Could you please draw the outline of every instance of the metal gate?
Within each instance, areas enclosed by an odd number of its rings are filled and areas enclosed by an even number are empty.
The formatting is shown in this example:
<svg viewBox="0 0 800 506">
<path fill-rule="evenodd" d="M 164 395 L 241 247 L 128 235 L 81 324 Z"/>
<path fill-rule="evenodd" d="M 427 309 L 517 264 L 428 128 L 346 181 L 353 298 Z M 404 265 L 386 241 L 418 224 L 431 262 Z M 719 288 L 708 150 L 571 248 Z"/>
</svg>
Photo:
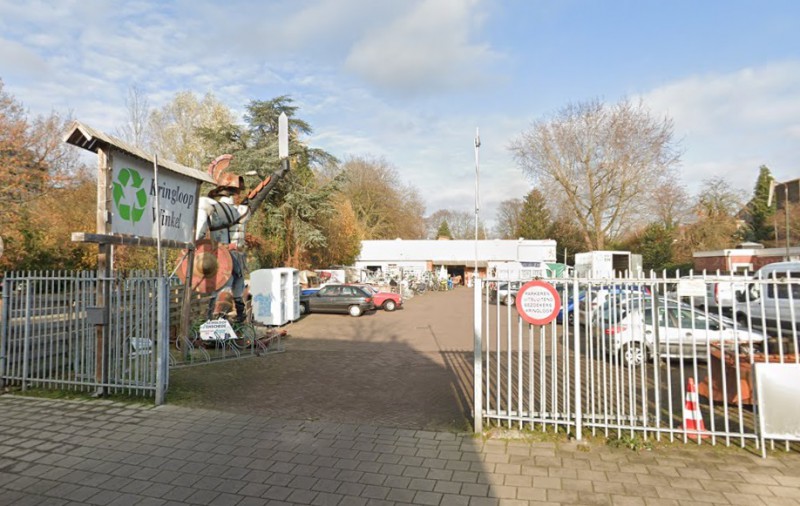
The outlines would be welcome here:
<svg viewBox="0 0 800 506">
<path fill-rule="evenodd" d="M 800 279 L 750 279 L 742 288 L 731 276 L 702 274 L 690 277 L 691 291 L 676 291 L 677 279 L 661 277 L 600 279 L 545 279 L 557 289 L 562 307 L 556 320 L 546 325 L 530 325 L 518 315 L 513 295 L 520 283 L 498 279 L 482 280 L 474 289 L 474 415 L 476 432 L 482 431 L 484 424 L 535 430 L 565 430 L 580 439 L 584 431 L 614 437 L 635 437 L 744 445 L 749 441 L 759 445 L 757 406 L 753 384 L 753 365 L 762 362 L 799 363 L 796 310 L 800 301 Z M 785 298 L 771 308 L 765 303 L 758 312 L 753 301 L 759 292 L 776 294 Z M 717 299 L 718 286 L 741 288 L 725 307 Z"/>
<path fill-rule="evenodd" d="M 105 278 L 92 271 L 79 272 L 7 272 L 2 283 L 2 318 L 0 322 L 0 386 L 13 385 L 25 390 L 32 387 L 105 393 L 125 393 L 154 396 L 157 404 L 162 403 L 168 380 L 168 297 L 169 281 L 149 273 L 136 273 Z"/>
</svg>

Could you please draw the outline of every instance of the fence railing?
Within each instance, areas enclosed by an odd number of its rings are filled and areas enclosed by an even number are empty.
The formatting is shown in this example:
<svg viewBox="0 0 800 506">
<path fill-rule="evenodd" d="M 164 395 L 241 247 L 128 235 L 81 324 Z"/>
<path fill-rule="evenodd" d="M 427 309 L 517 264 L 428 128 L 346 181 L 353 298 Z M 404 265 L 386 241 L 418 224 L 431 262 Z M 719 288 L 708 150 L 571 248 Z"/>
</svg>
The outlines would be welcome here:
<svg viewBox="0 0 800 506">
<path fill-rule="evenodd" d="M 159 346 L 159 324 L 165 321 L 167 299 L 165 282 L 150 274 L 141 273 L 128 277 L 119 276 L 109 277 L 98 276 L 96 272 L 7 272 L 3 280 L 2 303 L 2 318 L 0 326 L 0 382 L 7 385 L 16 385 L 25 390 L 29 388 L 52 388 L 159 396 L 167 386 L 166 357 L 167 345 Z"/>
<path fill-rule="evenodd" d="M 562 428 L 578 434 L 585 430 L 607 436 L 648 438 L 745 445 L 749 441 L 759 444 L 758 405 L 755 392 L 753 368 L 757 363 L 799 363 L 798 338 L 800 311 L 800 278 L 738 280 L 729 276 L 702 274 L 685 281 L 662 277 L 599 279 L 546 279 L 558 292 L 562 308 L 555 321 L 546 325 L 530 325 L 518 315 L 514 295 L 519 285 L 510 280 L 492 279 L 484 281 L 476 293 L 475 392 L 476 428 L 484 422 L 522 428 L 553 429 Z M 730 287 L 731 298 L 721 298 Z"/>
<path fill-rule="evenodd" d="M 159 404 L 169 384 L 168 367 L 181 367 L 256 356 L 283 351 L 282 331 L 248 323 L 234 324 L 232 334 L 207 340 L 200 332 L 200 324 L 206 321 L 210 297 L 194 295 L 190 298 L 190 328 L 182 335 L 180 327 L 184 288 L 176 278 L 159 278 L 152 272 L 124 272 L 105 278 L 94 271 L 74 272 L 6 272 L 2 282 L 2 305 L 0 309 L 0 386 L 8 385 L 22 388 L 45 388 L 97 393 L 123 393 L 138 396 L 153 396 Z"/>
</svg>

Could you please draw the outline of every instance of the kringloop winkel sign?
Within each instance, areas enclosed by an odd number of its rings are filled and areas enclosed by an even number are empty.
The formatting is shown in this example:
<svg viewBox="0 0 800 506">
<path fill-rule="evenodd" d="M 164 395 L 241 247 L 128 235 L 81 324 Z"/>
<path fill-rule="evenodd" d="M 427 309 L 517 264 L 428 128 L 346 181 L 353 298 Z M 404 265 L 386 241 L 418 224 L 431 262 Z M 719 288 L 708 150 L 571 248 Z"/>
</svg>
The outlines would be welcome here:
<svg viewBox="0 0 800 506">
<path fill-rule="evenodd" d="M 112 200 L 111 204 L 112 218 L 112 233 L 153 238 L 157 238 L 157 226 L 161 225 L 161 238 L 184 242 L 193 242 L 193 231 L 197 203 L 195 197 L 198 182 L 189 177 L 168 170 L 158 171 L 158 188 L 152 164 L 115 150 L 112 157 Z"/>
</svg>

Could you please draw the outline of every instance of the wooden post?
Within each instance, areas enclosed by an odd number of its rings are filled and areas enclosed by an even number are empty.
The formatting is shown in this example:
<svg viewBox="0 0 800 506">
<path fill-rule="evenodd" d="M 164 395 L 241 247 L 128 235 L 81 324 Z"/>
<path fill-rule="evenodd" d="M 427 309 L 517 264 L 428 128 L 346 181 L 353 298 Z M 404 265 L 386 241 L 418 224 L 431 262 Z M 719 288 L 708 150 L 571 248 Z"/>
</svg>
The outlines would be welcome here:
<svg viewBox="0 0 800 506">
<path fill-rule="evenodd" d="M 107 384 L 107 362 L 106 357 L 108 349 L 107 343 L 109 339 L 108 324 L 109 319 L 108 294 L 110 280 L 112 269 L 112 246 L 107 243 L 98 244 L 96 303 L 102 313 L 102 321 L 96 325 L 96 359 L 95 380 L 102 385 Z M 111 234 L 111 214 L 109 210 L 112 197 L 111 186 L 111 154 L 103 149 L 98 149 L 98 171 L 96 228 L 99 234 Z M 105 392 L 105 387 L 100 387 L 96 393 L 102 396 Z"/>
<path fill-rule="evenodd" d="M 195 253 L 195 249 L 190 249 L 186 260 L 187 264 L 183 301 L 182 303 L 180 327 L 178 336 L 176 336 L 176 340 L 183 337 L 187 337 L 191 323 L 191 301 L 193 277 L 193 272 Z M 195 202 L 199 202 L 201 185 L 198 183 L 195 195 Z M 195 237 L 197 230 L 196 221 L 192 226 L 192 238 Z"/>
</svg>

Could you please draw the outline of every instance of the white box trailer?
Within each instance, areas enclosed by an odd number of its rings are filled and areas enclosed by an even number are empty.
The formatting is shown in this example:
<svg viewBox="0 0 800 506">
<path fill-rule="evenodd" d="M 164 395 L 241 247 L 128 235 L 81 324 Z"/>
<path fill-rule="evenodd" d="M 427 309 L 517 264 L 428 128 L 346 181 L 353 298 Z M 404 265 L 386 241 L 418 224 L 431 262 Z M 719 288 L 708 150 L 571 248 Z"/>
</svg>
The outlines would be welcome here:
<svg viewBox="0 0 800 506">
<path fill-rule="evenodd" d="M 634 254 L 624 251 L 590 251 L 592 252 L 578 253 L 575 254 L 575 274 L 579 277 L 602 278 L 610 278 L 622 276 L 638 276 L 642 270 L 642 256 L 638 254 Z"/>
<path fill-rule="evenodd" d="M 548 269 L 547 263 L 543 261 L 517 261 L 497 262 L 489 261 L 487 264 L 489 276 L 500 280 L 521 280 L 525 281 L 533 279 L 537 277 L 547 277 Z"/>
</svg>

